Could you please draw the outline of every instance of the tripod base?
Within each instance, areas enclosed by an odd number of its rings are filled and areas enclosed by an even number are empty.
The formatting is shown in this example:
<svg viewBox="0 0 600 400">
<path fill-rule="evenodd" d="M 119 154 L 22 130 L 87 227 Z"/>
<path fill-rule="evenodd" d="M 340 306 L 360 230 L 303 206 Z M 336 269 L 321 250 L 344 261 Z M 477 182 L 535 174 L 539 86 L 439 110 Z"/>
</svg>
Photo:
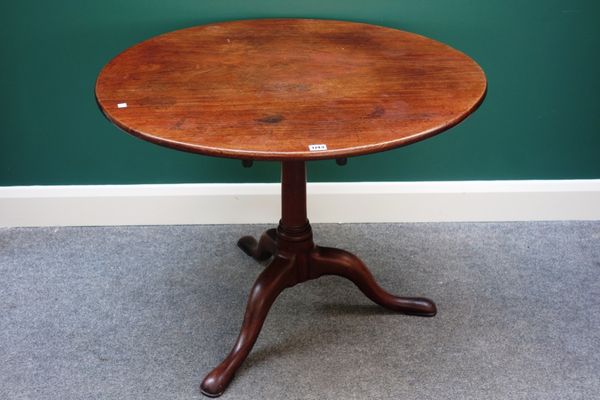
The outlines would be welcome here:
<svg viewBox="0 0 600 400">
<path fill-rule="evenodd" d="M 275 299 L 284 289 L 305 281 L 325 275 L 337 275 L 351 280 L 369 299 L 386 308 L 405 314 L 430 317 L 436 315 L 436 306 L 432 301 L 425 298 L 396 297 L 379 286 L 367 267 L 358 257 L 344 250 L 313 245 L 311 228 L 308 222 L 300 229 L 296 228 L 291 230 L 281 224 L 277 230 L 271 229 L 262 234 L 258 242 L 251 236 L 242 237 L 238 242 L 238 246 L 246 253 L 257 260 L 265 260 L 273 256 L 272 261 L 259 276 L 251 290 L 240 334 L 229 355 L 205 377 L 200 387 L 202 393 L 210 397 L 220 396 L 228 386 L 237 370 L 249 354 L 259 334 L 268 312 Z"/>
</svg>

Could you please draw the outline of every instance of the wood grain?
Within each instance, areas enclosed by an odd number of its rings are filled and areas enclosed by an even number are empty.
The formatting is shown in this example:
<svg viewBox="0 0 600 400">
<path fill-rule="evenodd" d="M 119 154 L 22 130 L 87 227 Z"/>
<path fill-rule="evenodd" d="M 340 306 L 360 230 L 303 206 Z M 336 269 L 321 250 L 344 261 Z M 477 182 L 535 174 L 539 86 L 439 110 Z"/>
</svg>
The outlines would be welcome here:
<svg viewBox="0 0 600 400">
<path fill-rule="evenodd" d="M 296 160 L 336 158 L 382 151 L 424 139 L 457 124 L 477 108 L 486 93 L 486 78 L 480 67 L 468 56 L 441 43 L 415 34 L 384 27 L 343 21 L 300 19 L 262 19 L 218 23 L 194 27 L 160 35 L 128 49 L 109 62 L 100 73 L 96 85 L 96 96 L 99 106 L 108 119 L 124 130 L 149 141 L 182 150 L 216 156 L 246 159 Z M 309 151 L 310 144 L 326 144 L 327 151 Z M 127 108 L 118 108 L 118 103 L 127 103 Z"/>
</svg>

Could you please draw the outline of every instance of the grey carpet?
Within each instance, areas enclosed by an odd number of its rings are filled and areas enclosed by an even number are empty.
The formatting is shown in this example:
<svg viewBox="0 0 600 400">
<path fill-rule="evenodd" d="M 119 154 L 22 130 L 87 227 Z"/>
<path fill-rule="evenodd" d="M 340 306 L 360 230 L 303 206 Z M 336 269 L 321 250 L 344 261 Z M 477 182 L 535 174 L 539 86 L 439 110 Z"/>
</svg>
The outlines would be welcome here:
<svg viewBox="0 0 600 400">
<path fill-rule="evenodd" d="M 385 288 L 402 295 L 425 295 L 437 301 L 439 313 L 434 319 L 398 315 L 371 304 L 351 283 L 333 276 L 287 289 L 275 303 L 254 349 L 223 399 L 598 399 L 600 387 L 600 222 L 558 222 L 550 223 L 315 225 L 316 242 L 347 249 L 362 257 Z M 200 399 L 197 387 L 201 377 L 227 354 L 239 330 L 248 291 L 263 266 L 246 257 L 234 244 L 242 234 L 259 234 L 266 226 L 196 226 L 0 229 L 0 399 Z"/>
</svg>

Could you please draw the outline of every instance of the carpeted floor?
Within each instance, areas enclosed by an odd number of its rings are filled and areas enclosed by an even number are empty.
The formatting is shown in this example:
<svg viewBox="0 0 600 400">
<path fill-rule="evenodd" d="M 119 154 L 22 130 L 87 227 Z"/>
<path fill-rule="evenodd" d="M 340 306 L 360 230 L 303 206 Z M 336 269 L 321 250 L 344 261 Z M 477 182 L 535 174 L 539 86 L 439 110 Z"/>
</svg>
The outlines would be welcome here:
<svg viewBox="0 0 600 400">
<path fill-rule="evenodd" d="M 397 315 L 370 303 L 351 283 L 336 277 L 327 277 L 285 290 L 273 307 L 255 347 L 222 399 L 598 399 L 600 388 L 600 222 L 555 222 L 551 223 L 372 224 L 314 226 L 316 243 L 344 248 L 360 256 L 385 288 L 396 294 L 428 296 L 437 302 L 439 313 L 434 319 Z M 0 229 L 0 399 L 199 399 L 199 380 L 229 352 L 239 329 L 248 292 L 262 266 L 243 254 L 234 244 L 243 234 L 259 234 L 266 226 L 206 226 Z"/>
</svg>

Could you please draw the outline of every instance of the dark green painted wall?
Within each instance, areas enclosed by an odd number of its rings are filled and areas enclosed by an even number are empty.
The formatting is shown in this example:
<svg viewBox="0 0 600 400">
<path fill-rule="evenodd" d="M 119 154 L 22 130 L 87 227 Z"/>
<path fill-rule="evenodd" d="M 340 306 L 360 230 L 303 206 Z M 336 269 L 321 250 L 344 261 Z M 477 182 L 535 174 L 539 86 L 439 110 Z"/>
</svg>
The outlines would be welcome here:
<svg viewBox="0 0 600 400">
<path fill-rule="evenodd" d="M 0 2 L 0 89 L 0 185 L 210 182 L 268 182 L 278 180 L 278 166 L 274 163 L 257 163 L 253 169 L 242 169 L 239 162 L 183 153 L 149 144 L 117 130 L 99 114 L 92 94 L 96 75 L 108 60 L 127 47 L 159 33 L 213 21 L 265 17 L 309 17 L 353 20 L 389 26 L 416 32 L 450 44 L 473 57 L 486 71 L 490 84 L 486 102 L 471 118 L 452 130 L 427 141 L 393 151 L 351 159 L 344 169 L 331 161 L 309 164 L 310 181 L 458 180 L 600 178 L 600 0 L 422 0 L 305 0 L 301 1 L 193 0 L 74 0 L 46 1 L 21 0 Z"/>
</svg>

